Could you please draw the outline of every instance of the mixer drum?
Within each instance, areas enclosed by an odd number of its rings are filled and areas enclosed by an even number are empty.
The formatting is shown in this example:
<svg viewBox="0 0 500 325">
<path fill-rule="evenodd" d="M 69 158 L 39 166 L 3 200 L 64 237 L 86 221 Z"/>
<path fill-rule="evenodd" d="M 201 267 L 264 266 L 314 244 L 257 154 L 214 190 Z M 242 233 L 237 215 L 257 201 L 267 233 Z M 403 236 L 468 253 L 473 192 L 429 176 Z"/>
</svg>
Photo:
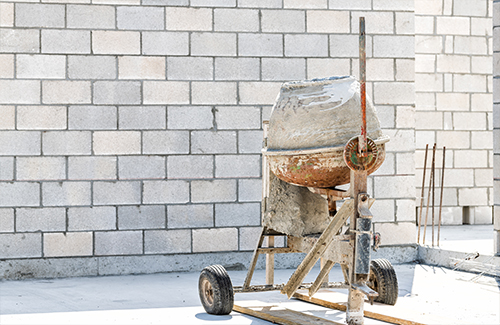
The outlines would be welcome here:
<svg viewBox="0 0 500 325">
<path fill-rule="evenodd" d="M 359 82 L 350 76 L 345 76 L 284 83 L 273 108 L 270 120 L 266 148 L 262 151 L 267 157 L 271 171 L 280 179 L 289 183 L 302 186 L 324 188 L 350 183 L 350 171 L 343 159 L 343 148 L 351 138 L 360 134 L 361 126 L 361 103 Z M 367 99 L 366 112 L 368 137 L 374 140 L 379 153 L 376 163 L 367 170 L 369 175 L 379 168 L 385 157 L 385 143 L 390 140 L 387 136 L 383 136 L 375 110 L 371 102 Z"/>
</svg>

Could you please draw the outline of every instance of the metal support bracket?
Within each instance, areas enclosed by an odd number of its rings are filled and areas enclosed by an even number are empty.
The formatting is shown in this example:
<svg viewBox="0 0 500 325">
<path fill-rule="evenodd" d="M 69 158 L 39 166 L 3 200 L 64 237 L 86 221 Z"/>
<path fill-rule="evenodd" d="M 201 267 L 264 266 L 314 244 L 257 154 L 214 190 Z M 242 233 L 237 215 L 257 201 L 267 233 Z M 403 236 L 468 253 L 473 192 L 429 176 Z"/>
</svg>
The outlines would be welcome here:
<svg viewBox="0 0 500 325">
<path fill-rule="evenodd" d="M 355 267 L 355 274 L 369 274 L 370 264 L 370 249 L 372 238 L 372 223 L 371 223 L 373 215 L 369 209 L 369 195 L 366 193 L 359 193 L 358 198 L 358 207 L 359 217 L 357 220 L 356 229 L 353 231 L 356 235 Z"/>
<path fill-rule="evenodd" d="M 359 193 L 358 196 L 358 207 L 359 217 L 362 218 L 372 218 L 373 216 L 369 209 L 369 195 L 366 193 Z"/>
<path fill-rule="evenodd" d="M 372 300 L 376 298 L 380 295 L 377 292 L 371 289 L 365 284 L 351 284 L 351 286 L 354 290 L 358 290 L 367 296 L 371 303 L 374 301 Z"/>
</svg>

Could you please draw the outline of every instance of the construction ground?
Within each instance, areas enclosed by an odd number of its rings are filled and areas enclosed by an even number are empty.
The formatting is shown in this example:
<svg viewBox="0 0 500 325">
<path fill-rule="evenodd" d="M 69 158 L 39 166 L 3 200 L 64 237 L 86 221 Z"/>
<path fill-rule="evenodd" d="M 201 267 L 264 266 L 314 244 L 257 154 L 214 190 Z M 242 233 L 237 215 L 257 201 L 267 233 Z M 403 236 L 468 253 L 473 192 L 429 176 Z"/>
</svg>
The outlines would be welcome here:
<svg viewBox="0 0 500 325">
<path fill-rule="evenodd" d="M 184 273 L 163 273 L 159 274 L 10 281 L 0 281 L 0 324 L 253 324 L 269 324 L 269 322 L 235 312 L 225 316 L 208 315 L 200 304 L 198 293 L 198 272 Z M 439 265 L 429 265 L 418 262 L 394 266 L 398 277 L 399 287 L 399 297 L 395 306 L 365 304 L 365 310 L 426 324 L 500 324 L 500 277 L 494 276 L 500 269 L 500 257 L 493 256 L 492 225 L 482 226 L 448 226 L 442 228 L 440 248 L 435 248 L 436 253 L 443 252 L 443 258 Z M 235 295 L 235 304 L 248 307 L 271 306 L 276 310 L 288 309 L 341 323 L 345 322 L 346 313 L 293 299 L 289 300 L 283 295 L 276 291 L 264 293 L 240 293 Z M 321 290 L 315 297 L 338 303 L 346 303 L 347 291 Z M 293 270 L 275 270 L 275 283 L 287 282 Z M 246 271 L 229 271 L 233 285 L 241 285 L 246 275 Z M 334 267 L 330 274 L 330 281 L 340 281 L 342 277 L 340 267 Z M 257 269 L 252 283 L 264 283 L 265 272 Z M 446 252 L 459 252 L 470 260 L 450 258 Z M 305 281 L 312 281 L 319 270 L 316 266 Z M 386 323 L 366 318 L 365 324 L 384 324 Z M 467 269 L 473 272 L 465 272 L 458 269 Z"/>
</svg>

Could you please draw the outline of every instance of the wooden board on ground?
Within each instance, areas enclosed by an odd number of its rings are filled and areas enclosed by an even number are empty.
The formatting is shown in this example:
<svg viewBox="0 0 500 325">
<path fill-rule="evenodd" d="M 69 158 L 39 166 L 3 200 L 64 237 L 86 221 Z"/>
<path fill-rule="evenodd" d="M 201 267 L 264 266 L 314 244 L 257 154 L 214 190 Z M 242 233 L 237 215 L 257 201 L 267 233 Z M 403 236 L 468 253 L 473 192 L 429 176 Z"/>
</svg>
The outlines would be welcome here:
<svg viewBox="0 0 500 325">
<path fill-rule="evenodd" d="M 291 325 L 343 325 L 340 323 L 328 320 L 282 307 L 276 306 L 267 306 L 245 307 L 234 305 L 233 310 L 244 314 L 263 319 L 276 324 Z"/>
<path fill-rule="evenodd" d="M 464 324 L 464 323 L 456 319 L 428 313 L 428 311 L 409 307 L 412 304 L 400 304 L 398 303 L 394 306 L 387 305 L 375 302 L 374 305 L 370 305 L 366 299 L 365 302 L 364 309 L 366 318 L 371 318 L 371 315 L 378 314 L 391 318 L 395 320 L 399 319 L 401 323 L 393 322 L 396 324 Z M 345 309 L 347 294 L 334 290 L 322 289 L 314 295 L 314 298 L 324 301 L 332 306 L 326 306 L 321 303 L 316 305 L 339 310 Z M 306 289 L 299 292 L 305 299 L 301 301 L 309 301 Z M 342 303 L 334 303 L 335 301 Z M 384 321 L 389 323 L 391 321 Z"/>
</svg>

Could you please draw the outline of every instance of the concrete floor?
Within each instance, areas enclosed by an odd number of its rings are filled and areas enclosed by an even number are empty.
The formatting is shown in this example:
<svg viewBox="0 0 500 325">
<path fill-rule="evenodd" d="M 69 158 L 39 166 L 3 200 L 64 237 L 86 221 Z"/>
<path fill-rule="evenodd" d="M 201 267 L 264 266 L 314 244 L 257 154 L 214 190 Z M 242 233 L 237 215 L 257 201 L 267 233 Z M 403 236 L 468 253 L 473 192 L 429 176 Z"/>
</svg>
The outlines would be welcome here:
<svg viewBox="0 0 500 325">
<path fill-rule="evenodd" d="M 437 226 L 435 226 L 434 233 L 434 241 L 435 247 L 440 249 L 459 252 L 470 253 L 478 252 L 483 255 L 493 255 L 494 244 L 493 243 L 493 225 L 460 225 L 456 226 L 442 226 L 440 234 L 440 244 L 438 248 L 437 243 Z M 432 229 L 429 225 L 426 230 L 426 234 L 425 245 L 432 247 Z M 423 227 L 421 230 L 421 235 L 420 244 L 423 244 Z"/>
<path fill-rule="evenodd" d="M 199 272 L 76 278 L 42 280 L 0 281 L 0 324 L 253 324 L 271 324 L 261 320 L 234 312 L 227 316 L 215 316 L 206 314 L 199 301 L 197 285 Z M 500 324 L 500 279 L 452 270 L 445 268 L 416 264 L 395 265 L 399 286 L 399 297 L 396 306 L 374 305 L 364 305 L 367 310 L 428 324 Z M 328 309 L 296 300 L 290 300 L 278 292 L 236 294 L 235 298 L 236 304 L 247 306 L 277 305 L 339 322 L 345 321 L 345 313 Z M 318 293 L 315 297 L 341 303 L 347 300 L 346 291 L 332 291 L 326 290 Z M 233 285 L 241 285 L 246 275 L 246 271 L 229 271 Z M 286 282 L 294 270 L 276 270 L 276 283 Z M 330 274 L 330 281 L 341 281 L 342 277 L 340 268 L 335 266 Z M 264 284 L 264 271 L 257 270 L 252 284 Z M 315 268 L 305 281 L 312 281 L 319 270 Z M 466 240 L 476 229 L 467 231 L 466 237 L 457 237 Z M 366 318 L 365 324 L 383 324 Z M 444 243 L 448 237 L 443 229 L 441 235 Z M 468 252 L 475 247 L 468 246 Z"/>
</svg>

